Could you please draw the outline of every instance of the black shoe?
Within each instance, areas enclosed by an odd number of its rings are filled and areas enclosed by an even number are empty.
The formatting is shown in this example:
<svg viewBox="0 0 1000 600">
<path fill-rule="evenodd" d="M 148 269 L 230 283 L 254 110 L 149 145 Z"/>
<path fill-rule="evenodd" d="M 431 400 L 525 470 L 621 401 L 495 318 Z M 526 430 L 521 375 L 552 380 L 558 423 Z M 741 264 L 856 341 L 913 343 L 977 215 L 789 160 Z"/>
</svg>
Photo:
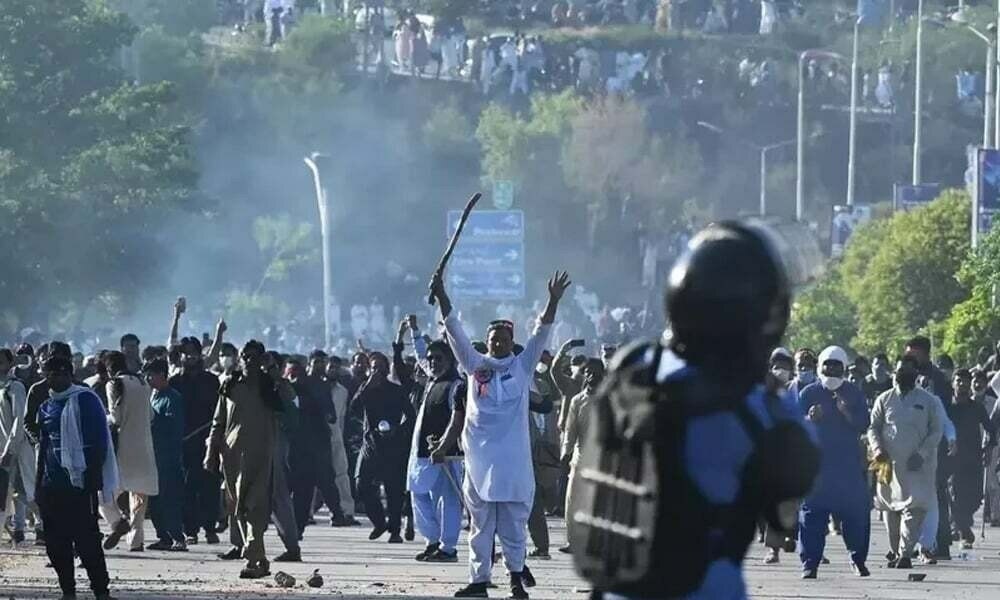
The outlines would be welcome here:
<svg viewBox="0 0 1000 600">
<path fill-rule="evenodd" d="M 186 537 L 186 544 L 189 545 L 197 545 L 199 541 L 197 534 L 189 536 Z"/>
<path fill-rule="evenodd" d="M 222 560 L 239 560 L 242 556 L 242 549 L 233 547 L 225 553 L 218 554 L 217 557 Z"/>
<path fill-rule="evenodd" d="M 472 583 L 454 593 L 453 597 L 458 598 L 488 598 L 487 583 Z"/>
<path fill-rule="evenodd" d="M 551 560 L 551 556 L 547 550 L 542 550 L 537 548 L 528 553 L 528 557 L 539 560 Z"/>
<path fill-rule="evenodd" d="M 886 560 L 890 562 L 894 562 L 898 559 L 898 555 L 894 552 L 890 551 L 885 554 L 885 556 Z"/>
<path fill-rule="evenodd" d="M 923 565 L 933 565 L 937 564 L 937 560 L 933 553 L 928 550 L 922 549 L 920 552 L 920 559 Z"/>
<path fill-rule="evenodd" d="M 457 550 L 451 553 L 448 553 L 439 549 L 425 558 L 425 562 L 430 563 L 458 563 L 458 557 Z"/>
<path fill-rule="evenodd" d="M 165 551 L 170 550 L 172 546 L 172 542 L 167 540 L 160 540 L 146 546 L 146 549 L 157 551 Z"/>
<path fill-rule="evenodd" d="M 792 553 L 796 551 L 797 544 L 795 539 L 786 538 L 782 546 L 782 550 L 787 553 Z"/>
<path fill-rule="evenodd" d="M 300 550 L 289 550 L 279 555 L 279 556 L 274 559 L 275 562 L 302 562 Z"/>
<path fill-rule="evenodd" d="M 830 562 L 828 558 L 824 556 L 821 559 L 820 563 L 823 565 L 827 565 L 831 563 Z"/>
<path fill-rule="evenodd" d="M 863 564 L 853 564 L 852 568 L 855 574 L 860 577 L 869 577 L 870 573 L 869 569 Z"/>
<path fill-rule="evenodd" d="M 220 543 L 219 536 L 214 532 L 207 532 L 205 536 L 205 540 L 207 544 L 211 545 L 215 545 Z"/>
<path fill-rule="evenodd" d="M 521 576 L 524 586 L 528 588 L 532 588 L 536 586 L 536 581 L 533 575 L 527 565 L 525 564 L 522 571 Z"/>
<path fill-rule="evenodd" d="M 339 515 L 331 519 L 331 527 L 353 527 L 362 524 L 353 517 L 348 517 L 343 515 Z"/>
<path fill-rule="evenodd" d="M 25 532 L 18 530 L 14 530 L 16 531 L 10 532 L 11 539 L 15 544 L 19 544 L 25 542 Z"/>
<path fill-rule="evenodd" d="M 912 562 L 910 558 L 906 557 L 902 557 L 895 562 L 895 565 L 891 568 L 900 569 L 912 569 Z"/>
<path fill-rule="evenodd" d="M 416 555 L 415 559 L 419 562 L 423 562 L 430 556 L 437 552 L 440 546 L 438 543 L 432 543 L 427 546 L 422 552 Z"/>
<path fill-rule="evenodd" d="M 103 543 L 103 548 L 106 550 L 112 550 L 117 546 L 123 536 L 127 534 L 130 530 L 130 525 L 126 520 L 122 519 L 116 525 Z"/>
<path fill-rule="evenodd" d="M 384 525 L 379 526 L 375 526 L 369 535 L 369 540 L 373 541 L 378 539 L 388 531 L 388 528 Z"/>
<path fill-rule="evenodd" d="M 394 544 L 402 544 L 404 541 L 398 532 L 393 532 L 390 536 L 387 543 Z"/>
<path fill-rule="evenodd" d="M 817 579 L 817 573 L 818 573 L 817 569 L 813 568 L 814 569 L 804 569 L 801 575 L 801 579 Z"/>
<path fill-rule="evenodd" d="M 268 561 L 263 560 L 253 564 L 248 564 L 245 568 L 240 571 L 240 579 L 258 579 L 269 576 L 270 574 Z"/>
<path fill-rule="evenodd" d="M 407 541 L 413 541 L 415 538 L 415 532 L 413 524 L 412 519 L 408 519 L 406 527 L 404 533 L 404 539 Z"/>
<path fill-rule="evenodd" d="M 508 598 L 516 600 L 528 600 L 529 596 L 526 590 L 523 581 L 522 573 L 511 573 L 510 578 L 510 587 L 511 591 Z"/>
<path fill-rule="evenodd" d="M 571 555 L 572 554 L 572 550 L 570 546 L 566 545 L 559 548 L 558 552 Z"/>
</svg>

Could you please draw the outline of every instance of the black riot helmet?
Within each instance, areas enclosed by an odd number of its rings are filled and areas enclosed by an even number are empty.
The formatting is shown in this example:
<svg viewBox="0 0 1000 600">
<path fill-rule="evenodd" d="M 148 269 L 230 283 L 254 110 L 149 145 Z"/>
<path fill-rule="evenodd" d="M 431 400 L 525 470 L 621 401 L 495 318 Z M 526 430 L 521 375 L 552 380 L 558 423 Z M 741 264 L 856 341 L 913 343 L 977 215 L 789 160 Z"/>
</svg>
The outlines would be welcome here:
<svg viewBox="0 0 1000 600">
<path fill-rule="evenodd" d="M 742 384 L 762 382 L 767 369 L 770 352 L 779 344 L 788 323 L 790 311 L 790 291 L 785 269 L 766 229 L 762 226 L 723 222 L 711 225 L 697 234 L 671 271 L 666 296 L 666 308 L 670 331 L 670 348 L 690 365 L 730 377 Z"/>
</svg>

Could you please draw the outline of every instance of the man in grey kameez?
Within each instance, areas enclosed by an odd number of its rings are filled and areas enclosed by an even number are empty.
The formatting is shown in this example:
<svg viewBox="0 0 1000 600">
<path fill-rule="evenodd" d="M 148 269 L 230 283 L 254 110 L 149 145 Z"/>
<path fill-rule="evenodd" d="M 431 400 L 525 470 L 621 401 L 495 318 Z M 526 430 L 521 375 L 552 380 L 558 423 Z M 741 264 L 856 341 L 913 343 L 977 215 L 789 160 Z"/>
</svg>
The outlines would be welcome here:
<svg viewBox="0 0 1000 600">
<path fill-rule="evenodd" d="M 886 472 L 878 481 L 874 505 L 885 513 L 891 551 L 895 554 L 889 561 L 889 568 L 912 568 L 911 555 L 919 537 L 924 518 L 931 505 L 937 502 L 936 483 L 937 451 L 942 435 L 942 423 L 935 407 L 936 399 L 927 392 L 916 387 L 917 369 L 913 360 L 904 358 L 897 366 L 894 387 L 878 397 L 872 410 L 868 439 L 872 455 Z"/>
</svg>

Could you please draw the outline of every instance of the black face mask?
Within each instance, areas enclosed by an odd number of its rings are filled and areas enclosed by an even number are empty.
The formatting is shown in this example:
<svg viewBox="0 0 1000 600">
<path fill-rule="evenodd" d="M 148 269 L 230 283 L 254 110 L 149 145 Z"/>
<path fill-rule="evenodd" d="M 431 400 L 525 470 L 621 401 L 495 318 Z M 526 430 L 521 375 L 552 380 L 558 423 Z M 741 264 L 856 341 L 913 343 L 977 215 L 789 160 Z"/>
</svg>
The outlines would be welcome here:
<svg viewBox="0 0 1000 600">
<path fill-rule="evenodd" d="M 912 366 L 906 365 L 898 367 L 895 373 L 895 382 L 900 391 L 907 393 L 915 388 L 918 375 L 917 371 Z"/>
</svg>

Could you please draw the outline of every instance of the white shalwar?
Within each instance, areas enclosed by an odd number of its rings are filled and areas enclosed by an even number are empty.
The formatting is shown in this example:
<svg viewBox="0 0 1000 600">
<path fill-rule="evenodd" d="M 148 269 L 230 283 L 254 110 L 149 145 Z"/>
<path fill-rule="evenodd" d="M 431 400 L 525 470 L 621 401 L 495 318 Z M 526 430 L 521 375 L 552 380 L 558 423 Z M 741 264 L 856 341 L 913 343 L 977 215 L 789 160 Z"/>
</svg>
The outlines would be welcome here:
<svg viewBox="0 0 1000 600">
<path fill-rule="evenodd" d="M 464 372 L 469 373 L 465 425 L 461 437 L 466 459 L 466 476 L 463 489 L 471 520 L 469 542 L 471 583 L 482 583 L 490 581 L 494 537 L 499 537 L 507 569 L 513 573 L 522 573 L 526 554 L 527 523 L 534 497 L 535 487 L 529 430 L 529 395 L 535 368 L 548 341 L 550 326 L 540 323 L 520 354 L 499 359 L 480 354 L 473 348 L 458 319 L 452 313 L 444 321 L 450 344 Z"/>
</svg>

